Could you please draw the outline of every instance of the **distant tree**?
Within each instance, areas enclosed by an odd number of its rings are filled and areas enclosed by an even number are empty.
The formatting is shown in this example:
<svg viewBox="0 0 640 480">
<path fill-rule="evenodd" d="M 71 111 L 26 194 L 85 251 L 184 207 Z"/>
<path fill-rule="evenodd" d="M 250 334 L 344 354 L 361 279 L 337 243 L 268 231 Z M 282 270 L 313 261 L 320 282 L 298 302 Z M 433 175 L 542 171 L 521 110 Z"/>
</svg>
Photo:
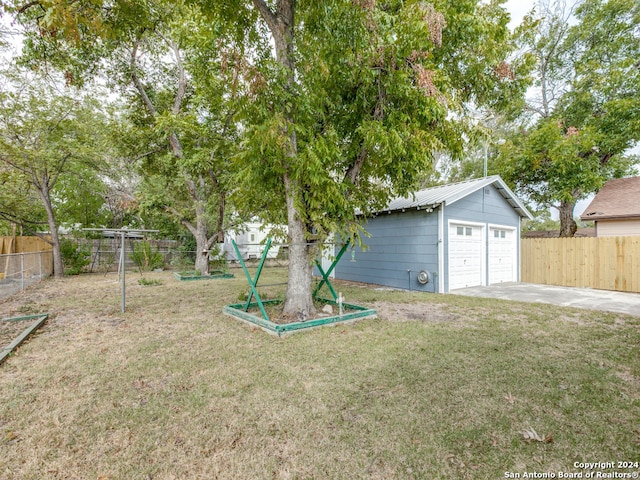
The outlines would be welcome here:
<svg viewBox="0 0 640 480">
<path fill-rule="evenodd" d="M 40 225 L 38 210 L 31 207 L 36 195 L 44 212 L 49 236 L 45 239 L 53 246 L 54 276 L 59 277 L 64 275 L 58 230 L 57 205 L 62 210 L 71 208 L 78 198 L 83 206 L 90 205 L 92 192 L 81 184 L 94 182 L 98 165 L 104 161 L 103 153 L 106 147 L 100 142 L 104 124 L 100 105 L 91 98 L 84 97 L 77 92 L 60 92 L 52 84 L 32 75 L 12 76 L 7 88 L 0 92 L 0 172 L 5 179 L 0 200 L 8 203 L 0 204 L 0 211 L 4 212 L 5 217 L 26 226 Z M 15 203 L 23 203 L 29 207 L 14 208 Z"/>
<path fill-rule="evenodd" d="M 105 2 L 63 0 L 59 2 L 15 2 L 15 9 L 28 34 L 23 59 L 34 65 L 52 64 L 64 71 L 71 82 L 80 82 L 95 75 L 106 75 L 110 86 L 128 101 L 127 116 L 131 126 L 129 138 L 121 138 L 130 149 L 128 156 L 139 166 L 140 182 L 137 186 L 135 202 L 143 214 L 156 217 L 161 213 L 184 226 L 194 237 L 197 243 L 196 268 L 206 275 L 209 270 L 209 250 L 215 241 L 223 241 L 230 186 L 228 171 L 230 158 L 238 144 L 237 124 L 233 119 L 244 86 L 239 81 L 242 68 L 242 37 L 227 31 L 226 25 L 204 17 L 197 4 L 162 0 L 157 1 Z"/>
<path fill-rule="evenodd" d="M 640 139 L 640 4 L 634 0 L 584 0 L 577 3 L 575 9 L 567 9 L 563 1 L 543 5 L 539 14 L 531 14 L 522 30 L 522 42 L 537 59 L 536 96 L 530 98 L 523 121 L 501 149 L 502 155 L 495 167 L 518 192 L 539 207 L 555 207 L 560 212 L 560 237 L 573 236 L 577 228 L 573 213 L 577 201 L 596 191 L 609 179 L 630 174 L 637 159 L 624 153 Z"/>
</svg>

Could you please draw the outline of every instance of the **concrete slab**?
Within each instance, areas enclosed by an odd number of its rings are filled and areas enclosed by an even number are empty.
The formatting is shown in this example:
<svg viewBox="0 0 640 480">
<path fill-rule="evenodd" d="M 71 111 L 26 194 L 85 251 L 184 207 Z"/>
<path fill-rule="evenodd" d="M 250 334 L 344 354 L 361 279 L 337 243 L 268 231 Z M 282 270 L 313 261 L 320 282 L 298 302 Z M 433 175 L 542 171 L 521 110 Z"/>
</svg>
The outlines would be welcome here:
<svg viewBox="0 0 640 480">
<path fill-rule="evenodd" d="M 640 316 L 640 294 L 591 289 L 522 283 L 505 283 L 482 287 L 472 287 L 454 290 L 451 294 L 511 300 L 534 303 L 545 303 L 571 307 L 622 313 L 636 316 Z"/>
</svg>

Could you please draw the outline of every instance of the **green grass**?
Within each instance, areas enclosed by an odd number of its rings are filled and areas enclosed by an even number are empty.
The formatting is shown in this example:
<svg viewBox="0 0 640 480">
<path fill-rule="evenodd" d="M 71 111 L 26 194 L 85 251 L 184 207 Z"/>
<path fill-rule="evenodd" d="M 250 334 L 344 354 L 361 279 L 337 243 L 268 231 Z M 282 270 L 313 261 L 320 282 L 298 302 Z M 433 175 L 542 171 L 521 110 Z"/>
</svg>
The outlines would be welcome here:
<svg viewBox="0 0 640 480">
<path fill-rule="evenodd" d="M 163 282 L 150 290 L 128 282 L 126 314 L 119 313 L 119 286 L 114 276 L 81 276 L 59 282 L 46 281 L 0 305 L 9 314 L 24 308 L 50 312 L 50 322 L 0 368 L 0 479 L 110 478 L 115 479 L 266 479 L 441 478 L 498 479 L 506 472 L 573 471 L 574 462 L 640 460 L 640 317 L 495 300 L 383 290 L 352 285 L 336 285 L 348 302 L 378 308 L 380 318 L 304 332 L 278 339 L 221 313 L 222 306 L 235 302 L 247 285 L 243 276 L 218 282 L 180 282 L 164 271 L 146 276 Z M 533 428 L 543 437 L 551 434 L 554 443 L 525 442 L 522 431 Z M 286 272 L 279 269 L 265 269 L 260 283 L 282 281 Z M 263 288 L 268 297 L 284 293 L 284 286 Z"/>
</svg>

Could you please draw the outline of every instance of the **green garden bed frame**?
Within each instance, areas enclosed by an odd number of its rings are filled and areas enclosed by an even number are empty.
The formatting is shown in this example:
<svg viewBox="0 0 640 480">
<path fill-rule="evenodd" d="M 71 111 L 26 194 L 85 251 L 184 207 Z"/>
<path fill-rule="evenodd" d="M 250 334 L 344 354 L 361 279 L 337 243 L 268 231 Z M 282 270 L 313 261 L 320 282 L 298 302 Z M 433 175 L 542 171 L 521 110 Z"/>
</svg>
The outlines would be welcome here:
<svg viewBox="0 0 640 480">
<path fill-rule="evenodd" d="M 234 278 L 233 274 L 220 270 L 214 270 L 208 275 L 186 274 L 182 274 L 174 271 L 174 276 L 181 281 L 204 280 L 221 279 Z"/>
<path fill-rule="evenodd" d="M 329 276 L 346 250 L 349 244 L 344 244 L 328 270 L 324 271 L 320 261 L 316 260 L 316 266 L 323 278 L 313 291 L 313 298 L 320 302 L 338 307 L 341 312 L 341 315 L 311 319 L 303 321 L 283 324 L 272 322 L 269 318 L 265 306 L 281 304 L 283 300 L 262 300 L 257 288 L 261 273 L 272 242 L 271 238 L 268 238 L 254 278 L 252 278 L 243 260 L 235 241 L 231 241 L 241 266 L 249 284 L 250 292 L 246 302 L 228 305 L 222 308 L 224 313 L 257 326 L 270 333 L 280 336 L 302 330 L 352 321 L 362 318 L 376 316 L 376 310 L 352 304 L 342 302 L 329 280 Z M 320 297 L 319 292 L 325 284 L 333 298 L 329 299 Z M 261 316 L 255 315 L 248 310 L 257 308 L 259 309 Z M 255 298 L 255 302 L 251 301 Z"/>
<path fill-rule="evenodd" d="M 2 364 L 16 348 L 22 344 L 32 333 L 43 325 L 48 317 L 48 313 L 33 315 L 0 319 L 0 322 L 20 322 L 34 319 L 35 321 L 29 324 L 29 326 L 22 331 L 8 346 L 4 347 L 0 345 L 0 364 Z"/>
</svg>

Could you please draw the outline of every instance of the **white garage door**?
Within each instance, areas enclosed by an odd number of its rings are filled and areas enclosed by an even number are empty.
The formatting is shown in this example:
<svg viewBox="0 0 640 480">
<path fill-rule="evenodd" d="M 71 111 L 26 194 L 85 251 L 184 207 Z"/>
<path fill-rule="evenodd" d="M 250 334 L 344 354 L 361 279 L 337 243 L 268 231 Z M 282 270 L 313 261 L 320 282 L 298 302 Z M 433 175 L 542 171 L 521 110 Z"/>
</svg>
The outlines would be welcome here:
<svg viewBox="0 0 640 480">
<path fill-rule="evenodd" d="M 449 227 L 449 290 L 474 286 L 483 285 L 482 270 L 482 252 L 483 248 L 482 235 L 483 230 L 482 227 L 469 225 L 451 223 Z"/>
<path fill-rule="evenodd" d="M 505 282 L 511 282 L 516 280 L 515 268 L 517 256 L 515 230 L 496 227 L 491 227 L 489 231 L 489 284 L 493 284 Z"/>
</svg>

